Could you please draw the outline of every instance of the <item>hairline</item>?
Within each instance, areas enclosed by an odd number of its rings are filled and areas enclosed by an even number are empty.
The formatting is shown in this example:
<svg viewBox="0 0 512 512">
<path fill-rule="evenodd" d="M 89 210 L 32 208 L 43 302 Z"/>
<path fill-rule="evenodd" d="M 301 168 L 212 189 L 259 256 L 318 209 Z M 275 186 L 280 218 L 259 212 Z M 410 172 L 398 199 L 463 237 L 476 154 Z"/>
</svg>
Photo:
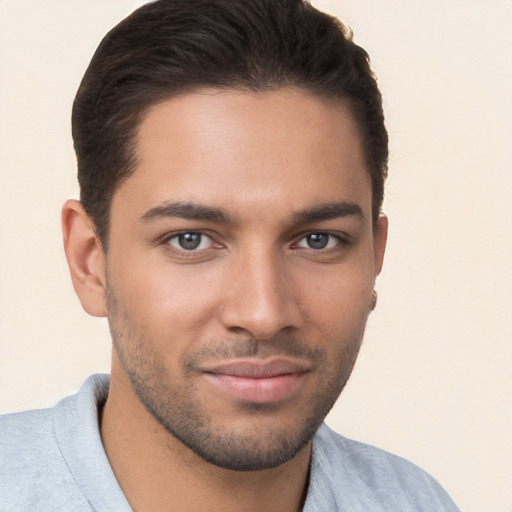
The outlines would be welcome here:
<svg viewBox="0 0 512 512">
<path fill-rule="evenodd" d="M 334 102 L 345 105 L 349 111 L 357 131 L 357 135 L 362 145 L 364 145 L 365 139 L 360 122 L 357 117 L 353 99 L 346 93 L 337 95 L 335 91 L 327 92 L 320 92 L 311 87 L 290 81 L 282 83 L 255 85 L 249 83 L 226 85 L 212 85 L 200 82 L 169 92 L 139 108 L 136 113 L 137 121 L 128 134 L 128 147 L 126 152 L 127 170 L 117 181 L 111 192 L 108 203 L 107 216 L 104 220 L 103 232 L 99 233 L 98 228 L 94 222 L 96 232 L 105 253 L 107 253 L 109 244 L 111 209 L 114 196 L 125 181 L 136 172 L 139 164 L 140 131 L 144 122 L 154 109 L 167 102 L 193 94 L 238 92 L 259 95 L 288 89 L 298 91 L 316 98 L 325 102 Z M 374 214 L 373 181 L 371 167 L 371 163 L 367 161 L 367 155 L 363 148 L 363 155 L 366 171 L 370 179 L 370 186 L 372 190 L 372 224 L 374 228 L 377 220 Z"/>
</svg>

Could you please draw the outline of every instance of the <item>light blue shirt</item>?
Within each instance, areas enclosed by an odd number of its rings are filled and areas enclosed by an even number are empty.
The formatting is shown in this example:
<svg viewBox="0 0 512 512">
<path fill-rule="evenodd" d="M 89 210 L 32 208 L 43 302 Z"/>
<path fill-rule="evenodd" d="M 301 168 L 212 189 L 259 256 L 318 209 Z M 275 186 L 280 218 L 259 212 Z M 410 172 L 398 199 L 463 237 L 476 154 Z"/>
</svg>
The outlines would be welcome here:
<svg viewBox="0 0 512 512">
<path fill-rule="evenodd" d="M 98 424 L 98 405 L 104 402 L 108 392 L 109 380 L 107 375 L 96 375 L 88 378 L 78 393 L 59 402 L 54 408 L 11 414 L 0 417 L 0 511 L 5 512 L 92 512 L 133 512 L 117 482 L 102 445 Z M 314 437 L 310 480 L 304 512 L 417 512 L 454 512 L 459 510 L 446 493 L 434 479 L 410 462 L 374 447 L 344 438 L 323 424 Z"/>
</svg>

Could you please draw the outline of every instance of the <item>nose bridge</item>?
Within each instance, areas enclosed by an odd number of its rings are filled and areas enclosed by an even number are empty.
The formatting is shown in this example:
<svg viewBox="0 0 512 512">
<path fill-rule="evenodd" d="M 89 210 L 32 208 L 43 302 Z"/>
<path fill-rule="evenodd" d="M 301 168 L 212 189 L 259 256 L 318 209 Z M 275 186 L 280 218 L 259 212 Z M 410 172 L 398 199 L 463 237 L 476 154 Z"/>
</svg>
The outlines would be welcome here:
<svg viewBox="0 0 512 512">
<path fill-rule="evenodd" d="M 268 339 L 281 330 L 287 328 L 297 328 L 300 324 L 300 313 L 287 266 L 285 257 L 272 247 L 258 247 L 258 249 L 250 249 L 242 251 L 236 258 L 232 274 L 229 278 L 229 289 L 223 309 L 223 324 L 230 329 L 242 329 L 249 332 L 258 339 Z"/>
</svg>

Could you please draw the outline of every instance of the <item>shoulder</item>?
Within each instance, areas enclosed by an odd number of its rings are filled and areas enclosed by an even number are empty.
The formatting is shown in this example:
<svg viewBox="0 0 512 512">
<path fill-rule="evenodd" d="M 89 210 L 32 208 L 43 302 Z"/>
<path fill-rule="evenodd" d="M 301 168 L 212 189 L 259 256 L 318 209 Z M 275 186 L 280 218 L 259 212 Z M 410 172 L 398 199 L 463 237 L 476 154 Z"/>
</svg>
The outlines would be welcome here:
<svg viewBox="0 0 512 512">
<path fill-rule="evenodd" d="M 332 499 L 341 507 L 340 499 L 347 510 L 380 510 L 437 511 L 454 512 L 459 510 L 438 482 L 423 470 L 405 459 L 370 445 L 346 438 L 334 432 L 324 424 L 318 431 L 313 442 L 312 476 L 316 481 L 317 487 L 324 487 L 323 493 L 331 494 Z"/>
<path fill-rule="evenodd" d="M 58 447 L 56 442 L 53 421 L 55 410 L 51 409 L 42 409 L 10 414 L 0 416 L 0 457 L 1 463 L 0 474 L 3 478 L 7 477 L 17 479 L 19 473 L 34 471 L 42 464 L 45 458 L 50 464 L 53 458 L 58 456 Z"/>
<path fill-rule="evenodd" d="M 8 511 L 13 510 L 63 510 L 72 508 L 78 511 L 90 509 L 68 467 L 68 462 L 63 454 L 63 445 L 74 432 L 61 429 L 62 425 L 73 425 L 77 420 L 80 401 L 88 398 L 94 403 L 94 390 L 98 383 L 97 379 L 85 385 L 79 393 L 63 400 L 53 408 L 28 411 L 0 416 L 0 509 Z M 47 507 L 50 502 L 52 508 Z"/>
</svg>

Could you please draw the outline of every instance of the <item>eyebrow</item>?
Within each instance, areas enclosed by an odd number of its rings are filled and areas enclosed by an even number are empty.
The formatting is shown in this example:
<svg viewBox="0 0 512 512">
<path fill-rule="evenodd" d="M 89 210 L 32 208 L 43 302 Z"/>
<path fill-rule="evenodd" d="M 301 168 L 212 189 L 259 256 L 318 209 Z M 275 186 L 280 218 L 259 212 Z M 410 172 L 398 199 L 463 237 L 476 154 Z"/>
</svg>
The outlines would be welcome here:
<svg viewBox="0 0 512 512">
<path fill-rule="evenodd" d="M 296 223 L 300 224 L 304 224 L 329 220 L 338 218 L 355 216 L 363 222 L 367 219 L 366 218 L 361 207 L 357 204 L 349 201 L 338 201 L 321 204 L 310 208 L 307 208 L 296 213 L 294 217 Z"/>
<path fill-rule="evenodd" d="M 231 222 L 231 217 L 224 209 L 195 204 L 191 202 L 165 202 L 144 213 L 139 220 L 145 222 L 149 222 L 158 219 L 174 217 L 190 220 L 215 222 L 227 224 Z M 313 206 L 296 212 L 293 217 L 295 224 L 304 224 L 323 221 L 352 216 L 358 217 L 361 221 L 365 222 L 365 216 L 361 207 L 355 203 L 348 201 L 336 201 Z"/>
<path fill-rule="evenodd" d="M 165 202 L 149 210 L 140 217 L 140 221 L 147 222 L 157 219 L 175 217 L 190 220 L 207 221 L 224 223 L 228 223 L 230 219 L 229 215 L 223 209 L 199 205 L 188 202 Z"/>
</svg>

